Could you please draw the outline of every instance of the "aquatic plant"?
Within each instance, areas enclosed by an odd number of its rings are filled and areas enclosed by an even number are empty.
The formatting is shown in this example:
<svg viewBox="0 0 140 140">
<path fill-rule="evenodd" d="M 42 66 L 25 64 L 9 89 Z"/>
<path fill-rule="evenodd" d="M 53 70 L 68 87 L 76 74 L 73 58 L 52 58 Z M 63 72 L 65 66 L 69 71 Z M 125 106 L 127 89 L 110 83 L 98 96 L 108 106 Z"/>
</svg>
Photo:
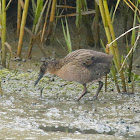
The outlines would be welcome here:
<svg viewBox="0 0 140 140">
<path fill-rule="evenodd" d="M 70 35 L 69 30 L 67 19 L 65 17 L 66 27 L 66 32 L 65 30 L 63 22 L 63 20 L 61 20 L 63 32 L 67 46 L 69 54 L 70 53 L 72 52 L 72 47 Z"/>
</svg>

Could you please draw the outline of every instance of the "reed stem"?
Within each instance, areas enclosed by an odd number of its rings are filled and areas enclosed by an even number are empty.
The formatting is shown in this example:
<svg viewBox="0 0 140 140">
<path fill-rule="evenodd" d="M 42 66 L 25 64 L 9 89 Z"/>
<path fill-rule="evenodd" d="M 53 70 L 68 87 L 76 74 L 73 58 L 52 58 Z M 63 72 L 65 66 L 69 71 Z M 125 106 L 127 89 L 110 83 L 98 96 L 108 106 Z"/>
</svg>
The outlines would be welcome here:
<svg viewBox="0 0 140 140">
<path fill-rule="evenodd" d="M 2 0 L 2 37 L 1 35 L 2 41 L 2 66 L 5 67 L 6 67 L 6 50 L 5 46 L 6 38 L 6 8 L 5 10 L 6 6 L 6 0 Z"/>
<path fill-rule="evenodd" d="M 108 6 L 107 4 L 107 0 L 99 0 L 99 6 L 102 18 L 104 25 L 105 30 L 108 42 L 109 43 L 111 43 L 112 40 L 115 40 L 115 35 L 113 27 L 110 16 Z M 114 58 L 113 61 L 114 59 L 115 66 L 118 72 L 120 69 L 120 61 L 118 49 L 117 42 L 114 42 L 113 45 L 111 45 L 109 49 L 110 49 L 110 53 L 113 54 Z M 124 76 L 123 71 L 120 71 L 121 81 L 122 79 L 123 92 L 126 92 L 126 87 L 125 80 Z M 116 74 L 117 73 L 114 73 L 114 78 Z"/>
<path fill-rule="evenodd" d="M 20 0 L 18 0 L 18 5 L 17 18 L 17 37 L 19 37 L 20 30 L 21 20 L 21 11 L 22 11 L 21 7 Z"/>
<path fill-rule="evenodd" d="M 28 12 L 29 0 L 25 0 L 24 10 L 23 11 L 21 24 L 19 38 L 18 46 L 17 51 L 17 56 L 20 57 L 21 56 L 21 52 L 23 43 L 24 32 L 24 28 L 26 23 L 27 14 Z"/>
</svg>

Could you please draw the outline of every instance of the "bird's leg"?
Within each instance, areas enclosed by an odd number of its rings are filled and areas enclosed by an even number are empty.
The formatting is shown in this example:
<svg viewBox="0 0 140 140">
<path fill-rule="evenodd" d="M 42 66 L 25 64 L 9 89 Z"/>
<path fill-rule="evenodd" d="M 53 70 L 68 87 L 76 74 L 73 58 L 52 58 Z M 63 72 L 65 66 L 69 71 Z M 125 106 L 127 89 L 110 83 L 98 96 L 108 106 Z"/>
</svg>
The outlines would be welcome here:
<svg viewBox="0 0 140 140">
<path fill-rule="evenodd" d="M 99 81 L 99 86 L 95 95 L 94 97 L 96 100 L 98 96 L 100 91 L 101 90 L 103 86 L 103 82 Z"/>
<path fill-rule="evenodd" d="M 78 101 L 87 93 L 88 93 L 87 89 L 86 84 L 83 84 L 84 88 L 82 94 L 77 100 Z"/>
</svg>

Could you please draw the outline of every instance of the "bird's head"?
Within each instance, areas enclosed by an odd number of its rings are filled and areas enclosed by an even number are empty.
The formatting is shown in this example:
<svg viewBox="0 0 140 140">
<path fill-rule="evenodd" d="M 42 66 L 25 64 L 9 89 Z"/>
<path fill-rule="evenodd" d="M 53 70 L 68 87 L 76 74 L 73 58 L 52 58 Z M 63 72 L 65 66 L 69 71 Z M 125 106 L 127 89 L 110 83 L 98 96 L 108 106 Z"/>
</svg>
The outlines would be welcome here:
<svg viewBox="0 0 140 140">
<path fill-rule="evenodd" d="M 48 62 L 43 62 L 42 66 L 41 64 L 39 75 L 34 85 L 35 87 L 37 85 L 40 80 L 44 75 L 46 73 L 47 73 Z"/>
</svg>

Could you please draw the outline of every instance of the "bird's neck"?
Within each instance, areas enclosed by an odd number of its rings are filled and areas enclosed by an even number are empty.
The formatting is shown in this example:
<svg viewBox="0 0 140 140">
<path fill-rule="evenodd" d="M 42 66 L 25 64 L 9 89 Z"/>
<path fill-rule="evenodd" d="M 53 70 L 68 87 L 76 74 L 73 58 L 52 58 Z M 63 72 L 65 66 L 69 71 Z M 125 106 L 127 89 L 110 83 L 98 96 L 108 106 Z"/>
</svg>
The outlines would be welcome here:
<svg viewBox="0 0 140 140">
<path fill-rule="evenodd" d="M 61 60 L 52 60 L 54 61 L 50 61 L 48 64 L 48 69 L 49 73 L 55 74 L 62 66 L 62 64 Z"/>
</svg>

